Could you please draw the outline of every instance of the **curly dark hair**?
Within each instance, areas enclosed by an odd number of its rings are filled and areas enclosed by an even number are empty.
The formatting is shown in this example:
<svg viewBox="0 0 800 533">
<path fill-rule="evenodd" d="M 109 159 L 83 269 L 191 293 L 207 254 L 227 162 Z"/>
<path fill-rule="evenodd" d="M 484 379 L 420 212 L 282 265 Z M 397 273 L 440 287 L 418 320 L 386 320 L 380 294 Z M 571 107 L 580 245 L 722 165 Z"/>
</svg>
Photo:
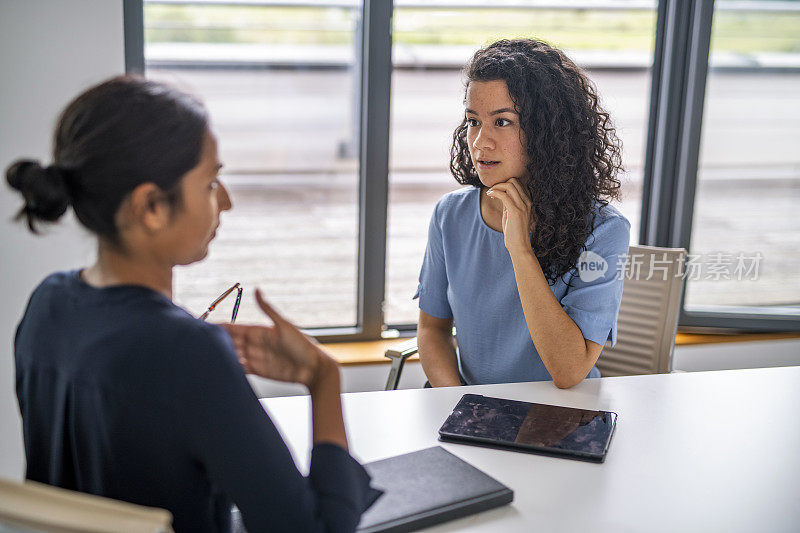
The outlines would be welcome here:
<svg viewBox="0 0 800 533">
<path fill-rule="evenodd" d="M 519 117 L 528 155 L 527 174 L 522 180 L 532 200 L 531 227 L 535 227 L 531 239 L 532 248 L 550 285 L 576 268 L 577 260 L 594 228 L 597 202 L 603 207 L 609 204 L 608 200 L 620 198 L 621 145 L 608 113 L 601 108 L 595 86 L 564 53 L 539 40 L 528 39 L 499 40 L 476 52 L 465 68 L 466 88 L 474 81 L 504 81 Z M 460 185 L 482 186 L 471 159 L 467 138 L 467 118 L 454 130 L 450 166 L 451 172 Z"/>
</svg>

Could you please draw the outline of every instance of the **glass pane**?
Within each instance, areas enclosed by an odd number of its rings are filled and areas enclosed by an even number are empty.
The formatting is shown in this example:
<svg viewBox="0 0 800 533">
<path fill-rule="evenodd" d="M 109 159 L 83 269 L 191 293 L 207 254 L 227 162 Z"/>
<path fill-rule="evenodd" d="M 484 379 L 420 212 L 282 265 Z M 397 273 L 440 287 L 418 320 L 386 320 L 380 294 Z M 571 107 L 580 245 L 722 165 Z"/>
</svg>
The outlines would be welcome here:
<svg viewBox="0 0 800 533">
<path fill-rule="evenodd" d="M 796 213 L 800 200 L 800 33 L 800 5 L 796 2 L 771 2 L 768 10 L 753 2 L 742 5 L 718 1 L 714 14 L 698 176 L 690 251 L 694 267 L 687 270 L 686 310 L 720 310 L 719 306 L 800 306 L 800 220 Z"/>
<path fill-rule="evenodd" d="M 404 7 L 402 1 L 395 2 L 394 25 L 388 243 L 385 319 L 388 324 L 417 323 L 418 306 L 411 298 L 415 291 L 427 237 L 427 226 L 435 203 L 443 194 L 459 187 L 448 171 L 451 135 L 463 116 L 464 87 L 460 69 L 478 48 L 501 38 L 530 37 L 544 40 L 564 50 L 588 75 L 598 87 L 602 104 L 611 115 L 624 146 L 623 201 L 615 205 L 632 223 L 631 243 L 638 242 L 642 176 L 649 108 L 650 82 L 656 21 L 655 2 L 626 9 L 621 3 L 598 0 L 596 6 L 579 9 L 550 2 L 543 7 L 534 2 L 528 7 L 487 6 L 480 8 L 459 7 L 464 2 L 438 1 L 435 8 Z"/>
<path fill-rule="evenodd" d="M 207 260 L 175 271 L 175 298 L 190 311 L 199 315 L 218 294 L 237 281 L 246 289 L 239 316 L 242 321 L 263 320 L 254 302 L 253 291 L 258 286 L 286 316 L 303 326 L 353 326 L 356 322 L 357 268 L 357 156 L 359 72 L 355 67 L 356 34 L 361 12 L 360 1 L 318 7 L 308 4 L 227 2 L 211 5 L 200 2 L 172 3 L 154 1 L 145 3 L 145 54 L 148 77 L 173 83 L 200 96 L 208 106 L 220 145 L 224 182 L 232 194 L 234 209 L 222 215 L 222 224 Z"/>
</svg>

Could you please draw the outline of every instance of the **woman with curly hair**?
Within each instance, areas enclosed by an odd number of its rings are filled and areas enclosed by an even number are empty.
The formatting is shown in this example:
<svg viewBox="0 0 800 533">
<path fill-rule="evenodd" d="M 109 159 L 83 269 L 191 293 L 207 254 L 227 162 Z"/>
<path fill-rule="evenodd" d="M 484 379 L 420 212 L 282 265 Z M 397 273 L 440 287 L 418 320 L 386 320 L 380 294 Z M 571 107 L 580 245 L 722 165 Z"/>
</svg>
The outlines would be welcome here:
<svg viewBox="0 0 800 533">
<path fill-rule="evenodd" d="M 587 377 L 600 377 L 595 364 L 606 341 L 616 342 L 616 323 L 622 291 L 622 278 L 618 274 L 628 250 L 630 223 L 607 201 L 619 198 L 620 145 L 608 115 L 599 105 L 596 89 L 579 68 L 560 51 L 535 39 L 500 40 L 476 52 L 466 67 L 465 117 L 454 133 L 451 154 L 451 173 L 461 185 L 472 185 L 447 194 L 438 201 L 431 220 L 418 291 L 420 314 L 418 329 L 419 354 L 425 372 L 432 386 L 551 380 L 560 388 L 569 388 Z M 457 349 L 453 342 L 452 327 L 457 327 Z"/>
</svg>

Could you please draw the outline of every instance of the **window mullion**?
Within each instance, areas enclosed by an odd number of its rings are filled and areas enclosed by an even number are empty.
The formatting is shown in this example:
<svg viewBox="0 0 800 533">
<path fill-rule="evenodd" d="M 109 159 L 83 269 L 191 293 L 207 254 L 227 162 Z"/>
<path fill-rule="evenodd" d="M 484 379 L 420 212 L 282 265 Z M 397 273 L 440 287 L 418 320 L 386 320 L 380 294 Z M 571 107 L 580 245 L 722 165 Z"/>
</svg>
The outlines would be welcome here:
<svg viewBox="0 0 800 533">
<path fill-rule="evenodd" d="M 390 98 L 392 61 L 392 24 L 393 2 L 389 0 L 365 0 L 362 21 L 361 120 L 360 145 L 358 288 L 358 320 L 362 338 L 379 338 L 383 327 L 383 306 L 385 290 L 388 182 Z"/>
<path fill-rule="evenodd" d="M 131 74 L 144 75 L 144 29 L 143 0 L 123 0 L 124 55 L 126 73 Z"/>
</svg>

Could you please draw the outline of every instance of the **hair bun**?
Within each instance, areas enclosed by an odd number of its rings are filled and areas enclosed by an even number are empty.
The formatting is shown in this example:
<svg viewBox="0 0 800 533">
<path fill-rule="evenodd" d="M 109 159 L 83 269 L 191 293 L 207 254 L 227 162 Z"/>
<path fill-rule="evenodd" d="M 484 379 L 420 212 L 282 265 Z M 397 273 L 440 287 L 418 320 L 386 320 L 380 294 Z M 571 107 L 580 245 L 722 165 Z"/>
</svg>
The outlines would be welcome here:
<svg viewBox="0 0 800 533">
<path fill-rule="evenodd" d="M 6 172 L 7 181 L 10 186 L 21 193 L 25 201 L 24 205 L 17 214 L 16 219 L 25 219 L 29 228 L 32 232 L 37 233 L 36 221 L 53 222 L 59 219 L 66 211 L 70 204 L 70 197 L 65 180 L 66 176 L 64 171 L 56 166 L 42 167 L 38 161 L 32 160 L 20 160 L 11 165 Z"/>
</svg>

